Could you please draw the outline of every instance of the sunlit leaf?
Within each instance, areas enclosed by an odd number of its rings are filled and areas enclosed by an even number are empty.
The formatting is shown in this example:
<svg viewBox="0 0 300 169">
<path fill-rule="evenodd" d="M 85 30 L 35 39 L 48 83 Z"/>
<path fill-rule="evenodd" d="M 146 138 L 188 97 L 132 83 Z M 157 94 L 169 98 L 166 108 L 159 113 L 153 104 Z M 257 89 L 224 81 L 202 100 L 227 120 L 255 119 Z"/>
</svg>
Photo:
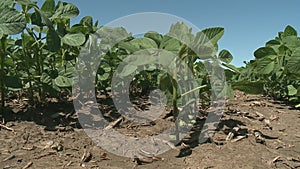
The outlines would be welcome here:
<svg viewBox="0 0 300 169">
<path fill-rule="evenodd" d="M 86 38 L 84 34 L 79 32 L 77 33 L 67 34 L 61 39 L 63 43 L 64 43 L 71 46 L 79 46 L 83 45 L 86 40 Z"/>
<path fill-rule="evenodd" d="M 297 94 L 298 92 L 296 88 L 292 85 L 288 85 L 287 88 L 289 97 L 290 96 L 292 96 Z"/>
<path fill-rule="evenodd" d="M 55 84 L 59 87 L 71 87 L 73 82 L 72 83 L 72 79 L 64 76 L 58 76 L 55 80 Z"/>
<path fill-rule="evenodd" d="M 14 9 L 6 8 L 7 9 L 2 9 L 0 12 L 0 31 L 2 34 L 11 35 L 20 33 L 26 27 L 26 23 L 25 16 Z"/>
<path fill-rule="evenodd" d="M 233 60 L 233 56 L 231 54 L 228 50 L 222 50 L 219 54 L 219 58 L 222 62 L 229 63 Z"/>
<path fill-rule="evenodd" d="M 269 47 L 262 47 L 258 49 L 254 52 L 254 56 L 257 58 L 261 58 L 266 57 L 271 55 L 275 55 L 277 54 L 274 50 L 273 48 Z"/>
</svg>

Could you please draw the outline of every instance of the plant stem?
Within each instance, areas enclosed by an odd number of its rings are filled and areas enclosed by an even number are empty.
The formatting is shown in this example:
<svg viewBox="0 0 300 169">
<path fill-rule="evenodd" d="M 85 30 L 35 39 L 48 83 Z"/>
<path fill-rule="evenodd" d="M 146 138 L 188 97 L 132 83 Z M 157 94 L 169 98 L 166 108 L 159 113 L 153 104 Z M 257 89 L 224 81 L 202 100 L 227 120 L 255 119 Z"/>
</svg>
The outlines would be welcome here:
<svg viewBox="0 0 300 169">
<path fill-rule="evenodd" d="M 32 80 L 32 76 L 30 72 L 30 63 L 28 54 L 26 50 L 26 45 L 24 41 L 22 41 L 22 51 L 25 58 L 26 72 L 28 76 L 29 86 L 29 94 L 30 100 L 29 102 L 32 106 L 34 103 L 33 89 Z M 24 30 L 22 33 L 22 39 L 25 39 L 24 34 Z"/>
<path fill-rule="evenodd" d="M 4 112 L 5 104 L 5 88 L 4 81 L 5 77 L 4 70 L 5 59 L 6 53 L 5 41 L 7 36 L 3 36 L 1 39 L 1 44 L 2 48 L 1 53 L 1 64 L 0 81 L 1 97 L 1 110 L 2 108 Z"/>
<path fill-rule="evenodd" d="M 177 83 L 176 85 L 177 79 L 177 67 L 176 63 L 177 59 L 174 60 L 175 63 L 173 75 L 174 75 L 174 79 L 171 78 L 172 85 L 173 89 L 173 95 L 172 102 L 174 117 L 176 117 L 178 119 L 179 113 L 177 103 L 177 97 L 178 99 L 177 92 Z M 177 142 L 178 142 L 180 138 L 179 137 L 179 126 L 178 121 L 177 119 L 175 122 L 176 141 Z"/>
</svg>

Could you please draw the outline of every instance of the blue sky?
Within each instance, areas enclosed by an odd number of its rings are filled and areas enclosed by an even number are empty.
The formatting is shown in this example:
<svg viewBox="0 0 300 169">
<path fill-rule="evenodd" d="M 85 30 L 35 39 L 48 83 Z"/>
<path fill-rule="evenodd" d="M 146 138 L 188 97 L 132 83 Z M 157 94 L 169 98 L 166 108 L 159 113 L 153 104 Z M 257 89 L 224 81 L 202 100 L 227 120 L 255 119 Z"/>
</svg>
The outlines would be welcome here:
<svg viewBox="0 0 300 169">
<path fill-rule="evenodd" d="M 107 1 L 93 0 L 64 0 L 74 4 L 80 9 L 80 15 L 72 22 L 78 22 L 83 16 L 92 16 L 95 20 L 99 20 L 99 25 L 104 25 L 114 20 L 127 15 L 143 12 L 160 12 L 172 14 L 183 18 L 189 21 L 201 29 L 211 27 L 220 26 L 225 28 L 225 33 L 219 44 L 221 49 L 228 49 L 234 56 L 233 64 L 237 66 L 242 66 L 244 61 L 248 61 L 254 58 L 253 53 L 256 49 L 262 46 L 269 40 L 275 37 L 279 31 L 283 31 L 286 26 L 289 25 L 293 26 L 296 30 L 300 31 L 300 14 L 299 9 L 300 5 L 300 1 L 296 0 L 288 0 L 284 1 L 280 0 L 251 0 L 246 1 L 240 0 L 212 0 L 208 1 L 196 0 L 188 0 L 184 1 L 174 0 L 111 0 Z M 43 1 L 39 0 L 39 4 Z"/>
</svg>

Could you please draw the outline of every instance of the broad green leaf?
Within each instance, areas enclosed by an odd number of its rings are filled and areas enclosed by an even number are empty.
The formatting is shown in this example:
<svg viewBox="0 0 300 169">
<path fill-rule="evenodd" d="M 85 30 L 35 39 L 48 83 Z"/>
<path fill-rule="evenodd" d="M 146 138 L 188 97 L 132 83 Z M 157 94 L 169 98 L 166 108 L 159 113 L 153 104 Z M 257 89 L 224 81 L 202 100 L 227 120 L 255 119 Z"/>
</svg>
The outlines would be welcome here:
<svg viewBox="0 0 300 169">
<path fill-rule="evenodd" d="M 161 42 L 163 38 L 163 36 L 162 35 L 158 33 L 153 31 L 150 31 L 148 32 L 143 36 L 149 38 L 155 41 L 158 47 L 159 45 L 160 47 Z"/>
<path fill-rule="evenodd" d="M 208 41 L 213 45 L 217 44 L 217 43 L 221 38 L 224 34 L 224 28 L 218 27 L 214 27 L 216 28 L 209 28 L 205 29 L 200 32 L 198 32 L 195 38 L 195 42 L 196 44 L 200 44 L 207 43 Z M 205 36 L 202 35 L 204 34 Z"/>
<path fill-rule="evenodd" d="M 273 48 L 269 47 L 262 47 L 258 49 L 254 52 L 254 56 L 257 58 L 261 58 L 266 57 L 272 55 L 277 55 L 277 54 L 274 50 Z"/>
<path fill-rule="evenodd" d="M 73 78 L 74 70 L 75 69 L 73 65 L 71 64 L 73 63 L 67 62 L 66 65 L 65 65 L 59 69 L 59 76 L 65 76 L 63 77 Z"/>
<path fill-rule="evenodd" d="M 70 28 L 69 33 L 76 33 L 80 32 L 86 34 L 88 33 L 88 28 L 84 26 L 79 24 L 76 24 L 74 25 Z"/>
<path fill-rule="evenodd" d="M 297 94 L 298 92 L 296 88 L 292 85 L 288 85 L 287 87 L 288 93 L 289 96 L 293 96 Z"/>
<path fill-rule="evenodd" d="M 33 25 L 36 25 L 40 27 L 44 26 L 43 22 L 42 24 L 42 19 L 40 13 L 36 12 L 34 12 L 33 14 L 32 12 L 31 18 L 30 16 L 31 22 Z"/>
<path fill-rule="evenodd" d="M 41 8 L 41 9 L 45 14 L 47 17 L 50 17 L 54 14 L 55 10 L 55 0 L 46 0 L 43 4 Z"/>
<path fill-rule="evenodd" d="M 102 81 L 107 80 L 109 79 L 110 75 L 109 73 L 105 73 L 100 75 L 99 73 L 97 76 L 98 80 Z"/>
<path fill-rule="evenodd" d="M 256 81 L 257 82 L 241 81 L 239 82 L 235 82 L 232 84 L 232 88 L 235 89 L 243 91 L 249 94 L 262 94 L 264 92 L 263 87 L 264 86 L 264 82 Z"/>
<path fill-rule="evenodd" d="M 190 45 L 193 40 L 192 29 L 188 27 L 185 23 L 182 22 L 182 23 L 177 22 L 176 24 L 172 24 L 170 30 L 167 34 L 169 36 L 173 38 L 178 40 L 179 41 L 183 44 Z"/>
<path fill-rule="evenodd" d="M 177 54 L 179 50 L 181 45 L 180 46 L 180 42 L 176 39 L 166 35 L 163 38 L 163 39 L 161 43 L 160 48 L 166 50 Z"/>
<path fill-rule="evenodd" d="M 144 65 L 153 64 L 157 63 L 157 58 L 158 60 L 157 56 L 152 55 L 153 50 L 142 50 L 137 52 L 136 52 L 133 54 L 127 57 L 124 61 L 131 65 L 140 66 Z"/>
<path fill-rule="evenodd" d="M 171 66 L 169 65 L 174 63 L 174 58 L 176 58 L 176 55 L 173 53 L 165 50 L 161 50 L 159 53 L 159 56 L 156 58 L 159 59 L 155 62 L 158 63 L 164 67 L 166 67 L 164 68 Z"/>
<path fill-rule="evenodd" d="M 222 62 L 229 63 L 233 60 L 233 56 L 231 54 L 228 50 L 222 50 L 219 54 L 219 58 Z"/>
<path fill-rule="evenodd" d="M 295 36 L 286 36 L 288 37 L 283 37 L 282 39 L 283 45 L 284 43 L 286 47 L 287 46 L 289 49 L 293 50 L 299 47 L 300 45 L 300 38 L 299 38 Z"/>
<path fill-rule="evenodd" d="M 136 47 L 136 48 L 143 49 L 154 48 L 158 48 L 158 47 L 155 41 L 149 38 L 143 37 L 145 38 L 136 38 L 130 41 L 129 43 L 130 43 Z"/>
<path fill-rule="evenodd" d="M 93 18 L 90 16 L 86 16 L 82 18 L 80 22 L 80 24 L 85 26 L 92 27 L 93 25 Z"/>
<path fill-rule="evenodd" d="M 120 75 L 122 76 L 126 76 L 124 77 L 128 76 L 133 73 L 137 70 L 137 66 L 128 64 L 126 65 L 125 65 Z"/>
<path fill-rule="evenodd" d="M 294 51 L 292 55 L 289 59 L 286 66 L 287 70 L 292 73 L 300 75 L 300 47 L 298 48 Z"/>
<path fill-rule="evenodd" d="M 54 15 L 51 18 L 51 19 L 62 18 L 68 19 L 73 18 L 77 16 L 78 16 L 79 12 L 79 9 L 74 5 L 70 3 L 59 3 Z"/>
<path fill-rule="evenodd" d="M 0 3 L 0 9 L 11 8 L 13 8 L 14 2 L 11 0 L 1 0 Z"/>
<path fill-rule="evenodd" d="M 46 36 L 47 48 L 49 50 L 53 52 L 58 51 L 60 49 L 61 45 L 61 40 L 59 36 L 55 30 L 49 29 Z"/>
<path fill-rule="evenodd" d="M 269 74 L 274 70 L 275 62 L 270 62 L 272 63 L 269 63 L 266 67 L 261 70 L 262 72 L 260 73 L 265 74 Z"/>
<path fill-rule="evenodd" d="M 101 44 L 106 44 L 111 46 L 111 47 L 119 43 L 123 40 L 128 38 L 131 37 L 131 34 L 127 33 L 127 31 L 123 28 L 122 27 L 112 28 L 104 26 L 103 25 L 97 32 L 99 36 L 101 39 Z"/>
<path fill-rule="evenodd" d="M 284 31 L 284 35 L 285 37 L 290 36 L 297 36 L 297 32 L 292 26 L 288 25 L 285 29 Z"/>
<path fill-rule="evenodd" d="M 22 81 L 19 77 L 13 76 L 6 76 L 5 79 L 5 86 L 9 88 L 16 89 L 22 89 L 23 86 Z"/>
<path fill-rule="evenodd" d="M 7 8 L 0 11 L 0 32 L 3 34 L 10 35 L 17 34 L 24 30 L 25 26 L 26 28 L 26 23 L 25 16 L 14 9 Z"/>
<path fill-rule="evenodd" d="M 261 74 L 269 74 L 273 71 L 275 66 L 275 62 L 269 57 L 265 57 L 267 58 L 264 58 L 257 60 L 257 70 L 258 72 L 256 73 Z"/>
<path fill-rule="evenodd" d="M 133 53 L 139 50 L 139 48 L 131 43 L 130 42 L 126 42 L 122 41 L 118 44 L 118 46 L 120 49 L 124 49 L 130 52 L 131 53 Z"/>
<path fill-rule="evenodd" d="M 272 46 L 280 45 L 281 44 L 280 41 L 276 40 L 271 40 L 267 42 L 266 45 L 267 47 Z"/>
<path fill-rule="evenodd" d="M 54 30 L 53 24 L 52 23 L 48 17 L 47 15 L 46 17 L 46 14 L 38 8 L 36 7 L 34 7 L 34 10 L 38 13 L 40 14 L 42 20 L 42 24 L 43 22 L 46 26 L 47 24 L 48 29 Z"/>
<path fill-rule="evenodd" d="M 29 0 L 15 0 L 16 3 L 27 6 L 31 7 L 36 5 L 37 2 L 36 2 Z"/>
<path fill-rule="evenodd" d="M 63 76 L 58 76 L 55 80 L 55 84 L 59 87 L 71 87 L 73 83 L 71 78 L 70 78 Z"/>
<path fill-rule="evenodd" d="M 71 46 L 79 46 L 83 45 L 86 39 L 84 34 L 82 33 L 73 33 L 71 34 L 67 34 L 61 39 L 63 43 L 68 45 Z"/>
<path fill-rule="evenodd" d="M 235 66 L 231 64 L 227 63 L 222 63 L 222 65 L 238 73 L 241 71 Z"/>
</svg>

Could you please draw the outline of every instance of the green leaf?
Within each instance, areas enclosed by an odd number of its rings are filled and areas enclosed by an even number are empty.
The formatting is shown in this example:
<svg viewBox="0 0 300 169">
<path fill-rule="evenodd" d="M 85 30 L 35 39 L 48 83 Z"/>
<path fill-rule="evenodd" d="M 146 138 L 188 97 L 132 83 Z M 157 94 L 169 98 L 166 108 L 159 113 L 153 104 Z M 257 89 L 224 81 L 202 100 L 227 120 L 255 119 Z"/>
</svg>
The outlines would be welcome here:
<svg viewBox="0 0 300 169">
<path fill-rule="evenodd" d="M 233 56 L 231 54 L 228 50 L 222 50 L 219 54 L 219 58 L 222 62 L 229 63 L 233 60 Z"/>
<path fill-rule="evenodd" d="M 5 86 L 9 88 L 18 89 L 22 89 L 23 86 L 22 81 L 19 77 L 11 76 L 6 76 L 5 79 Z"/>
<path fill-rule="evenodd" d="M 222 65 L 238 73 L 241 71 L 235 66 L 231 64 L 226 63 L 222 63 Z"/>
<path fill-rule="evenodd" d="M 181 23 L 177 22 L 176 24 L 172 24 L 170 30 L 167 34 L 167 36 L 169 36 L 173 38 L 178 40 L 179 41 L 183 44 L 190 45 L 193 40 L 193 35 L 191 34 L 192 30 L 191 28 L 187 28 L 189 27 L 184 23 L 183 22 Z"/>
<path fill-rule="evenodd" d="M 257 70 L 258 72 L 256 73 L 261 74 L 269 74 L 274 70 L 275 64 L 275 63 L 271 57 L 269 57 L 271 56 L 267 57 L 257 60 Z"/>
<path fill-rule="evenodd" d="M 42 21 L 42 23 L 47 25 L 48 29 L 54 30 L 53 24 L 52 23 L 48 17 L 47 15 L 46 17 L 46 14 L 38 8 L 36 7 L 34 7 L 34 10 L 40 14 Z"/>
<path fill-rule="evenodd" d="M 46 36 L 47 47 L 48 49 L 49 50 L 53 52 L 55 52 L 59 50 L 61 46 L 61 40 L 59 36 L 55 30 L 49 29 Z"/>
<path fill-rule="evenodd" d="M 104 45 L 104 44 L 109 45 L 114 45 L 121 42 L 123 40 L 129 37 L 131 37 L 131 34 L 127 33 L 127 31 L 123 28 L 122 27 L 112 28 L 104 26 L 97 31 L 98 34 L 101 39 L 101 44 Z"/>
<path fill-rule="evenodd" d="M 51 17 L 51 19 L 62 18 L 68 19 L 73 18 L 79 15 L 79 9 L 74 5 L 70 3 L 62 3 L 62 2 L 58 4 L 58 7 L 56 11 L 55 10 L 55 14 Z"/>
<path fill-rule="evenodd" d="M 258 49 L 254 52 L 254 56 L 257 58 L 261 58 L 266 57 L 272 55 L 277 55 L 277 54 L 274 50 L 273 48 L 269 47 L 262 47 Z"/>
<path fill-rule="evenodd" d="M 281 44 L 280 41 L 275 40 L 271 40 L 267 42 L 266 45 L 267 47 L 279 45 Z"/>
<path fill-rule="evenodd" d="M 42 23 L 42 19 L 40 13 L 36 12 L 35 12 L 31 15 L 30 20 L 31 18 L 31 23 L 33 24 L 41 27 L 45 25 Z"/>
<path fill-rule="evenodd" d="M 181 47 L 180 41 L 179 41 L 176 39 L 166 35 L 163 38 L 163 39 L 161 43 L 160 48 L 166 50 L 177 54 L 180 48 L 180 45 Z"/>
<path fill-rule="evenodd" d="M 62 42 L 70 46 L 79 46 L 83 45 L 86 39 L 84 34 L 79 32 L 77 33 L 73 33 L 69 34 L 71 33 L 65 35 L 61 40 L 62 40 Z"/>
<path fill-rule="evenodd" d="M 16 3 L 27 6 L 35 5 L 37 3 L 30 0 L 15 0 Z"/>
<path fill-rule="evenodd" d="M 297 94 L 298 92 L 296 88 L 292 85 L 288 85 L 287 87 L 288 93 L 289 96 L 293 96 Z"/>
<path fill-rule="evenodd" d="M 292 73 L 300 75 L 300 47 L 296 49 L 292 54 L 292 55 L 289 59 L 287 63 L 286 67 L 290 73 Z"/>
<path fill-rule="evenodd" d="M 121 76 L 125 76 L 125 77 L 133 73 L 137 70 L 137 66 L 128 64 L 129 65 L 124 66 L 124 67 L 121 73 Z"/>
<path fill-rule="evenodd" d="M 265 91 L 263 89 L 264 83 L 264 82 L 259 81 L 253 82 L 245 81 L 241 81 L 239 82 L 235 82 L 232 84 L 232 88 L 234 89 L 243 91 L 249 94 L 261 94 Z"/>
<path fill-rule="evenodd" d="M 0 11 L 0 32 L 3 34 L 10 35 L 17 34 L 24 30 L 24 29 L 26 26 L 26 22 L 25 15 L 24 15 L 13 9 L 7 8 Z"/>
<path fill-rule="evenodd" d="M 217 44 L 217 43 L 221 38 L 224 34 L 224 28 L 218 27 L 214 27 L 216 28 L 209 28 L 205 29 L 200 32 L 198 32 L 195 38 L 195 43 L 198 44 L 204 44 L 208 42 L 209 42 L 213 45 Z"/>
<path fill-rule="evenodd" d="M 284 31 L 284 35 L 285 37 L 290 36 L 297 36 L 297 32 L 292 26 L 288 25 L 285 29 Z"/>
<path fill-rule="evenodd" d="M 105 73 L 100 75 L 99 73 L 97 76 L 98 80 L 103 81 L 108 80 L 110 76 L 110 74 L 109 73 Z"/>
<path fill-rule="evenodd" d="M 156 57 L 152 55 L 151 54 L 152 50 L 141 50 L 137 52 L 136 52 L 133 54 L 127 57 L 124 61 L 131 65 L 139 66 L 151 64 L 157 63 L 157 57 Z"/>
<path fill-rule="evenodd" d="M 14 2 L 11 0 L 1 0 L 0 3 L 0 9 L 11 8 L 13 8 Z"/>
<path fill-rule="evenodd" d="M 136 47 L 136 48 L 143 49 L 154 48 L 158 48 L 158 47 L 155 41 L 149 38 L 143 37 L 145 38 L 136 38 L 130 41 L 129 43 L 130 43 Z"/>
<path fill-rule="evenodd" d="M 139 50 L 140 49 L 131 43 L 127 42 L 125 42 L 121 41 L 118 45 L 118 46 L 120 49 L 124 49 L 130 52 L 131 53 L 133 53 Z"/>
<path fill-rule="evenodd" d="M 55 80 L 55 84 L 59 87 L 71 87 L 73 82 L 72 83 L 72 79 L 64 76 L 58 76 Z"/>
<path fill-rule="evenodd" d="M 69 33 L 76 33 L 80 32 L 86 34 L 88 33 L 88 28 L 84 26 L 79 24 L 76 24 L 74 25 L 70 28 Z"/>
<path fill-rule="evenodd" d="M 181 120 L 179 120 L 179 126 L 183 126 L 187 125 L 185 121 Z"/>
<path fill-rule="evenodd" d="M 80 24 L 85 26 L 92 27 L 93 25 L 93 18 L 90 16 L 86 16 L 82 18 L 80 22 Z"/>
<path fill-rule="evenodd" d="M 160 47 L 161 42 L 163 38 L 163 36 L 162 35 L 158 33 L 153 31 L 150 31 L 148 32 L 143 36 L 149 38 L 155 41 L 158 47 L 159 45 Z"/>
<path fill-rule="evenodd" d="M 288 37 L 284 37 L 283 36 L 282 41 L 289 49 L 293 50 L 299 47 L 300 45 L 300 39 L 298 37 L 294 36 L 286 36 Z"/>
<path fill-rule="evenodd" d="M 46 0 L 42 6 L 41 9 L 45 14 L 47 17 L 50 17 L 54 14 L 55 10 L 55 0 Z"/>
</svg>

